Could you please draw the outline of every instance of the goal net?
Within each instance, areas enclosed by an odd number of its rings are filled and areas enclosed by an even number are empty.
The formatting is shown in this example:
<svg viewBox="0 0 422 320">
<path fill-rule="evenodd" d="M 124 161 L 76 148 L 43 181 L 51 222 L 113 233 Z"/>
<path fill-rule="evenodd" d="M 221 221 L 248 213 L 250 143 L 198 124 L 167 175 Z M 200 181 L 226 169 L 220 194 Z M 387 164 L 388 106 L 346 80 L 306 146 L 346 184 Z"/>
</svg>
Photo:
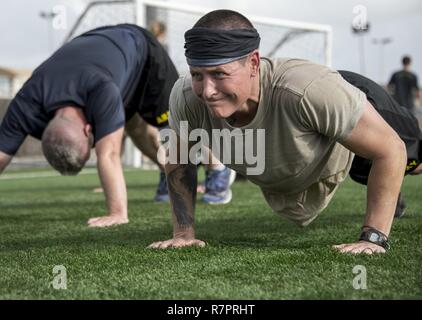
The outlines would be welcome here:
<svg viewBox="0 0 422 320">
<path fill-rule="evenodd" d="M 97 27 L 122 23 L 134 23 L 147 28 L 154 22 L 162 22 L 166 27 L 165 43 L 170 56 L 181 74 L 188 70 L 184 54 L 184 34 L 186 30 L 190 29 L 199 18 L 206 13 L 217 8 L 208 8 L 189 6 L 169 1 L 145 0 L 124 0 L 112 1 L 87 1 L 86 9 L 79 17 L 64 40 L 66 42 L 87 31 Z M 292 21 L 263 17 L 259 17 L 247 15 L 257 29 L 261 36 L 261 43 L 260 48 L 261 56 L 274 57 L 292 57 L 308 59 L 317 63 L 331 65 L 331 45 L 332 31 L 330 26 L 304 22 Z M 35 163 L 34 154 L 38 162 L 45 163 L 40 150 L 39 142 L 29 138 L 21 150 L 15 162 L 20 159 L 26 163 Z M 125 144 L 124 162 L 126 166 L 143 167 L 149 167 L 152 163 L 145 159 L 127 138 Z M 91 163 L 95 162 L 95 153 Z"/>
<path fill-rule="evenodd" d="M 166 43 L 170 55 L 176 66 L 182 71 L 187 69 L 184 54 L 184 34 L 186 30 L 190 29 L 201 16 L 214 9 L 208 9 L 180 4 L 170 1 L 140 0 L 124 0 L 120 1 L 91 1 L 84 12 L 70 31 L 66 41 L 84 32 L 97 27 L 122 23 L 136 23 L 147 28 L 156 20 L 166 25 Z M 326 25 L 264 17 L 248 16 L 260 34 L 261 38 L 260 52 L 262 56 L 271 57 L 293 57 L 307 59 L 317 63 L 331 65 L 331 44 L 332 30 L 330 26 Z"/>
<path fill-rule="evenodd" d="M 265 17 L 247 16 L 261 35 L 261 43 L 260 48 L 261 56 L 268 57 L 291 57 L 307 59 L 320 64 L 331 65 L 331 46 L 332 30 L 330 26 L 303 22 L 283 20 Z M 143 7 L 138 9 L 138 14 L 143 16 L 138 17 L 138 21 L 143 25 L 149 26 L 153 21 L 159 21 L 165 24 L 167 30 L 166 39 L 166 43 L 170 55 L 175 64 L 181 72 L 187 71 L 187 67 L 184 52 L 184 33 L 193 26 L 200 17 L 214 8 L 206 9 L 174 3 L 173 1 L 163 1 L 145 0 L 143 1 L 138 1 L 138 5 Z"/>
<path fill-rule="evenodd" d="M 113 25 L 121 23 L 137 23 L 137 1 L 133 0 L 121 0 L 115 1 L 111 0 L 109 1 L 105 0 L 103 1 L 90 1 L 71 29 L 64 42 L 66 42 L 83 33 L 92 29 L 108 25 Z"/>
</svg>

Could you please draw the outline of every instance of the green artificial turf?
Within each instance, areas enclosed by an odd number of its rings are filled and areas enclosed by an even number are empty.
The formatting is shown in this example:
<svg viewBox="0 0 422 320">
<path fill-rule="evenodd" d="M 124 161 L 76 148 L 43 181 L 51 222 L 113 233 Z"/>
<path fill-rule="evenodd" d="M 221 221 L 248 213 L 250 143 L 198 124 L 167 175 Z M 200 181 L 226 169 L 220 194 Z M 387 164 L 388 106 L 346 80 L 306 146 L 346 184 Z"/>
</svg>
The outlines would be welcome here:
<svg viewBox="0 0 422 320">
<path fill-rule="evenodd" d="M 308 228 L 300 228 L 276 215 L 266 205 L 258 188 L 250 183 L 238 182 L 233 185 L 233 202 L 223 206 L 206 206 L 198 198 L 196 221 L 197 238 L 206 241 L 208 245 L 204 248 L 154 250 L 145 248 L 153 241 L 168 239 L 171 234 L 169 205 L 152 202 L 159 173 L 152 171 L 131 171 L 125 173 L 127 179 L 130 224 L 103 229 L 87 228 L 86 221 L 91 217 L 105 214 L 104 196 L 90 191 L 99 184 L 95 174 L 72 177 L 52 177 L 0 180 L 0 299 L 389 299 L 422 299 L 422 177 L 406 177 L 403 189 L 409 212 L 401 219 L 395 221 L 391 234 L 392 248 L 387 254 L 371 256 L 339 254 L 331 249 L 332 245 L 356 240 L 363 221 L 365 202 L 365 188 L 349 180 L 341 186 L 330 206 Z M 54 279 L 53 268 L 57 265 L 65 266 L 67 275 L 67 289 L 58 290 L 53 288 Z M 356 265 L 366 267 L 368 288 L 359 290 L 353 288 L 353 279 L 363 273 L 352 273 Z"/>
</svg>

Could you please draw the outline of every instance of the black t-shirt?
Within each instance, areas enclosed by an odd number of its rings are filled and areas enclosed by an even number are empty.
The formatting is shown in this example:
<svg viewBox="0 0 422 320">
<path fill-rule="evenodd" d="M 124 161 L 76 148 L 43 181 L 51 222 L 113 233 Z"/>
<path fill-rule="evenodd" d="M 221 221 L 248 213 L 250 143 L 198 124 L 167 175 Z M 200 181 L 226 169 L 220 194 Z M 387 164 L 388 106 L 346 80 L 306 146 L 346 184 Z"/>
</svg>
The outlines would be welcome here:
<svg viewBox="0 0 422 320">
<path fill-rule="evenodd" d="M 136 111 L 150 123 L 157 126 L 165 124 L 168 107 L 168 99 L 172 85 L 177 79 L 177 72 L 164 50 L 147 31 L 134 25 L 126 24 L 95 29 L 76 38 L 62 47 L 37 68 L 12 101 L 0 127 L 0 150 L 9 155 L 15 154 L 27 135 L 40 139 L 45 128 L 58 108 L 69 105 L 80 107 L 84 112 L 88 122 L 92 125 L 95 142 L 124 126 L 124 124 Z"/>
<path fill-rule="evenodd" d="M 417 79 L 416 75 L 408 71 L 403 70 L 394 73 L 389 81 L 389 85 L 392 85 L 394 88 L 394 97 L 399 104 L 410 109 L 414 109 L 413 91 L 418 89 Z"/>
</svg>

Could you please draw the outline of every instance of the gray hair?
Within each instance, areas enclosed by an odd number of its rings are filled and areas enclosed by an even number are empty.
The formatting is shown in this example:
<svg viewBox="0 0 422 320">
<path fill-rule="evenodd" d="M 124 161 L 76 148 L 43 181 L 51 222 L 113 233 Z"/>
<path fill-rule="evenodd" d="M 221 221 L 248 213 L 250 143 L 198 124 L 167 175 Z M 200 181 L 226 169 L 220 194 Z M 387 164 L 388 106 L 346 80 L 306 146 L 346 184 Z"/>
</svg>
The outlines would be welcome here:
<svg viewBox="0 0 422 320">
<path fill-rule="evenodd" d="M 49 124 L 45 130 L 42 137 L 42 150 L 47 160 L 52 167 L 63 175 L 77 175 L 82 169 L 89 158 L 90 152 L 90 147 L 92 144 L 92 136 L 88 141 L 88 146 L 71 132 L 70 133 L 72 125 L 68 123 L 59 123 L 64 121 L 68 122 L 67 120 L 59 119 L 53 119 Z"/>
</svg>

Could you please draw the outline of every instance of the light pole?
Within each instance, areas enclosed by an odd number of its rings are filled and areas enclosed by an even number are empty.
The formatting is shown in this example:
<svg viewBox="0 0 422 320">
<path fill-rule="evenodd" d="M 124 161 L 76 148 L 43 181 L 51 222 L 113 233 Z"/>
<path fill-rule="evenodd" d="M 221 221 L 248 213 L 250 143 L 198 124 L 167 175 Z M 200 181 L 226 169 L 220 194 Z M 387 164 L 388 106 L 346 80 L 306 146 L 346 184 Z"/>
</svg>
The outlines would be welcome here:
<svg viewBox="0 0 422 320">
<path fill-rule="evenodd" d="M 41 11 L 39 14 L 41 18 L 45 19 L 47 22 L 47 30 L 48 42 L 48 46 L 49 54 L 52 52 L 53 48 L 52 49 L 53 28 L 52 21 L 57 14 L 58 13 L 56 13 L 52 11 Z"/>
<path fill-rule="evenodd" d="M 392 38 L 390 37 L 382 37 L 380 38 L 374 38 L 372 39 L 372 43 L 379 46 L 379 83 L 384 83 L 385 80 L 384 75 L 385 70 L 384 69 L 384 46 L 392 42 Z"/>
</svg>

